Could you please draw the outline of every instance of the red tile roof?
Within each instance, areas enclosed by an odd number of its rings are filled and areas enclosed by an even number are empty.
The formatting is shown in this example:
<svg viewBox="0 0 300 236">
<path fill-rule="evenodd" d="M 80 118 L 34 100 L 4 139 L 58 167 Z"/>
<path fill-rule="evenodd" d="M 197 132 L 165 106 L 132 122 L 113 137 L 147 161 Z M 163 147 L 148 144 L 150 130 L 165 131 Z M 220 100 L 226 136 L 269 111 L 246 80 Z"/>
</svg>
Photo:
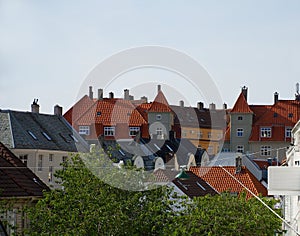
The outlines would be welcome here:
<svg viewBox="0 0 300 236">
<path fill-rule="evenodd" d="M 164 95 L 162 91 L 159 91 L 157 95 L 152 103 L 152 104 L 149 109 L 149 112 L 172 112 L 171 108 L 170 108 L 167 100 Z"/>
<path fill-rule="evenodd" d="M 191 171 L 198 176 L 210 184 L 214 188 L 219 192 L 223 192 L 228 191 L 232 192 L 241 193 L 242 191 L 246 191 L 246 189 L 232 177 L 222 168 L 224 168 L 242 183 L 256 195 L 260 194 L 263 196 L 267 196 L 267 190 L 253 175 L 250 171 L 243 167 L 241 172 L 236 174 L 235 171 L 235 167 L 226 167 L 220 168 L 222 167 L 190 167 L 190 171 Z M 253 197 L 248 191 L 246 197 L 249 198 Z"/>
<path fill-rule="evenodd" d="M 49 190 L 49 188 L 28 168 L 6 147 L 0 142 L 0 197 L 43 197 L 43 190 Z"/>
<path fill-rule="evenodd" d="M 250 108 L 242 92 L 241 92 L 234 106 L 231 110 L 230 112 L 233 113 L 237 112 L 238 113 L 253 113 L 253 112 Z"/>
</svg>

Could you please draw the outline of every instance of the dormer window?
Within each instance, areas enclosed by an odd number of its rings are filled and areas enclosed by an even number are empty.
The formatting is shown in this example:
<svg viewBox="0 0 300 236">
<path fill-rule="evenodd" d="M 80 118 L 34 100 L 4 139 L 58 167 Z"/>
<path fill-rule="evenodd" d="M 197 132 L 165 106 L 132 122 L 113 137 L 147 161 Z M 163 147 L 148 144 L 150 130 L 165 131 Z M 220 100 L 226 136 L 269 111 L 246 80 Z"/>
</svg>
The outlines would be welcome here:
<svg viewBox="0 0 300 236">
<path fill-rule="evenodd" d="M 129 130 L 129 136 L 136 136 L 136 134 L 140 131 L 140 127 L 130 127 Z"/>
<path fill-rule="evenodd" d="M 271 132 L 271 127 L 264 127 L 260 128 L 260 137 L 266 138 L 270 138 L 272 133 Z"/>
<path fill-rule="evenodd" d="M 104 136 L 114 136 L 115 134 L 115 127 L 104 127 Z"/>
<path fill-rule="evenodd" d="M 79 126 L 79 134 L 84 135 L 89 135 L 90 133 L 90 127 L 88 126 Z"/>
</svg>

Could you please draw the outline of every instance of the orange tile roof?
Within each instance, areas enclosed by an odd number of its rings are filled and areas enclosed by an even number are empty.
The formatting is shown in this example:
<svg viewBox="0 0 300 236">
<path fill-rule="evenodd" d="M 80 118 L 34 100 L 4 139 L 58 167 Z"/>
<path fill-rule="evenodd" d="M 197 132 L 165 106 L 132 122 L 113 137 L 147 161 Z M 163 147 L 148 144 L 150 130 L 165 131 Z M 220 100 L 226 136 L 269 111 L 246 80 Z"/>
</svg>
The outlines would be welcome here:
<svg viewBox="0 0 300 236">
<path fill-rule="evenodd" d="M 241 92 L 234 106 L 231 110 L 230 112 L 233 113 L 237 112 L 240 113 L 253 113 L 253 112 L 250 108 L 242 92 Z"/>
<path fill-rule="evenodd" d="M 172 112 L 171 108 L 170 108 L 167 100 L 162 91 L 159 91 L 157 95 L 151 105 L 148 111 L 151 112 Z"/>
<path fill-rule="evenodd" d="M 236 174 L 235 171 L 235 167 L 230 166 L 222 167 L 224 168 L 213 166 L 215 167 L 190 167 L 190 171 L 191 171 L 198 176 L 210 184 L 214 188 L 219 192 L 223 192 L 227 191 L 240 193 L 246 191 L 246 194 L 247 199 L 254 197 L 240 184 L 224 170 L 225 169 L 242 183 L 256 195 L 260 194 L 263 196 L 267 196 L 267 190 L 253 175 L 250 171 L 243 167 L 241 172 Z"/>
</svg>

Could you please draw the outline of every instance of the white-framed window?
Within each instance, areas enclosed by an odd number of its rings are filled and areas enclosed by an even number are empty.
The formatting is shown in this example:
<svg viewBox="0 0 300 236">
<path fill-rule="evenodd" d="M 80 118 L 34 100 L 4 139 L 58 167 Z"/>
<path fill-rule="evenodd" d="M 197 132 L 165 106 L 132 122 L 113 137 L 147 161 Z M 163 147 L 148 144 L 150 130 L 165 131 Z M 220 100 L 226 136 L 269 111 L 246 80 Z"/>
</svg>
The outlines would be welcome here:
<svg viewBox="0 0 300 236">
<path fill-rule="evenodd" d="M 90 127 L 88 126 L 79 126 L 79 134 L 84 135 L 89 135 L 90 133 Z"/>
<path fill-rule="evenodd" d="M 49 166 L 48 179 L 49 182 L 52 182 L 53 180 L 53 166 Z"/>
<path fill-rule="evenodd" d="M 156 116 L 156 120 L 161 120 L 162 119 L 162 115 L 161 114 L 157 114 Z"/>
<path fill-rule="evenodd" d="M 114 136 L 115 134 L 115 127 L 104 127 L 104 136 Z"/>
<path fill-rule="evenodd" d="M 49 162 L 52 162 L 53 160 L 54 154 L 49 154 Z"/>
<path fill-rule="evenodd" d="M 236 132 L 237 137 L 243 137 L 243 130 L 244 132 L 243 128 L 237 128 L 237 134 Z"/>
<path fill-rule="evenodd" d="M 159 136 L 163 135 L 163 131 L 161 127 L 157 127 L 156 132 L 157 135 Z"/>
<path fill-rule="evenodd" d="M 209 155 L 212 155 L 213 153 L 213 146 L 208 146 L 207 151 Z"/>
<path fill-rule="evenodd" d="M 40 154 L 38 157 L 38 171 L 42 171 L 43 167 L 43 155 Z"/>
<path fill-rule="evenodd" d="M 272 136 L 271 127 L 263 127 L 261 128 L 260 129 L 260 137 L 267 137 L 268 138 Z"/>
<path fill-rule="evenodd" d="M 236 152 L 239 152 L 244 153 L 244 146 L 242 145 L 237 145 L 236 150 Z"/>
<path fill-rule="evenodd" d="M 261 146 L 260 150 L 261 154 L 261 156 L 270 156 L 271 154 L 271 146 Z"/>
<path fill-rule="evenodd" d="M 287 138 L 291 138 L 291 134 L 293 134 L 291 132 L 292 128 L 290 127 L 286 127 L 285 130 L 285 137 Z"/>
<path fill-rule="evenodd" d="M 238 118 L 236 118 L 240 121 L 243 120 L 243 116 L 238 116 Z"/>
<path fill-rule="evenodd" d="M 129 136 L 136 136 L 136 134 L 140 131 L 140 127 L 129 127 Z"/>
<path fill-rule="evenodd" d="M 203 138 L 203 132 L 201 131 L 197 133 L 197 138 Z"/>
<path fill-rule="evenodd" d="M 182 137 L 185 138 L 187 137 L 187 131 L 186 130 L 182 130 Z"/>
<path fill-rule="evenodd" d="M 19 155 L 19 159 L 23 162 L 25 166 L 27 166 L 28 160 L 28 154 L 23 154 L 25 155 Z"/>
<path fill-rule="evenodd" d="M 212 133 L 210 132 L 208 132 L 208 138 L 212 138 Z"/>
</svg>

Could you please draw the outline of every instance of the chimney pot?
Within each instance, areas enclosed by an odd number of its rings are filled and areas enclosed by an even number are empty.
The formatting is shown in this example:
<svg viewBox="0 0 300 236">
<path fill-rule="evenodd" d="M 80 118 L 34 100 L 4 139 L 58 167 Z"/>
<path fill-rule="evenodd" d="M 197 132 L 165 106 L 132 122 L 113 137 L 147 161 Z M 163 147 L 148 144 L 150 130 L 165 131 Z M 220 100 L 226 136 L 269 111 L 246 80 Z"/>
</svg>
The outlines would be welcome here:
<svg viewBox="0 0 300 236">
<path fill-rule="evenodd" d="M 39 108 L 40 106 L 38 104 L 38 99 L 34 99 L 34 100 L 31 106 L 31 112 L 34 113 L 39 113 Z"/>
<path fill-rule="evenodd" d="M 89 86 L 89 98 L 92 99 L 93 99 L 93 91 L 92 86 Z"/>
<path fill-rule="evenodd" d="M 184 101 L 182 100 L 180 100 L 179 104 L 182 109 L 184 106 Z"/>
<path fill-rule="evenodd" d="M 198 102 L 197 105 L 197 107 L 199 110 L 203 110 L 204 108 L 204 103 L 202 102 Z"/>
<path fill-rule="evenodd" d="M 276 92 L 274 94 L 274 104 L 278 102 L 279 98 L 279 94 L 280 93 Z"/>
<path fill-rule="evenodd" d="M 98 100 L 102 100 L 103 98 L 103 89 L 98 89 Z"/>
<path fill-rule="evenodd" d="M 62 107 L 58 105 L 54 106 L 54 115 L 62 116 Z"/>
</svg>

